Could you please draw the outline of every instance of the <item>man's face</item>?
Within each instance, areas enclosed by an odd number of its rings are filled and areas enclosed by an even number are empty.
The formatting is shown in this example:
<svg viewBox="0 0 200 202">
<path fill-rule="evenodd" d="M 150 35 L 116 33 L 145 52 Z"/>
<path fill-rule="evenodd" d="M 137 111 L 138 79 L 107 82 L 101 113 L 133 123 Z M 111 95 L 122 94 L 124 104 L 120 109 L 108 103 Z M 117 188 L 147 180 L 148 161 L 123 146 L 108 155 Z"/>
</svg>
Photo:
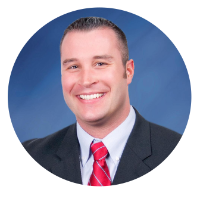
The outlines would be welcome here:
<svg viewBox="0 0 200 202">
<path fill-rule="evenodd" d="M 102 28 L 100 29 L 96 29 L 89 31 L 72 31 L 67 34 L 64 39 L 61 48 L 61 65 L 62 83 L 64 98 L 69 107 L 75 115 L 79 124 L 102 124 L 112 120 L 113 121 L 123 115 L 124 111 L 130 109 L 128 90 L 128 84 L 131 82 L 133 74 L 133 61 L 131 60 L 127 62 L 126 68 L 123 66 L 121 52 L 119 49 L 119 43 L 114 31 L 108 28 Z M 125 72 L 131 75 L 124 79 L 124 72 Z"/>
</svg>

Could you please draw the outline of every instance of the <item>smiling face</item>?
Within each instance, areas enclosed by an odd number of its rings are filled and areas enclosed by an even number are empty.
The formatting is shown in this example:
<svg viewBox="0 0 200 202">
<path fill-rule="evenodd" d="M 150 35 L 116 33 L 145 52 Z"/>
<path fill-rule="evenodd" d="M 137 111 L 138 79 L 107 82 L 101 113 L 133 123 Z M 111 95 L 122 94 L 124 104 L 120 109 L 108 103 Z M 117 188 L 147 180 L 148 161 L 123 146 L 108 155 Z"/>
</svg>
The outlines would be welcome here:
<svg viewBox="0 0 200 202">
<path fill-rule="evenodd" d="M 133 60 L 129 60 L 124 68 L 122 61 L 122 56 L 118 39 L 114 31 L 109 28 L 100 28 L 89 31 L 72 31 L 67 34 L 64 39 L 61 46 L 61 64 L 62 84 L 64 99 L 69 107 L 75 115 L 77 120 L 82 127 L 85 128 L 90 125 L 106 125 L 104 124 L 114 125 L 123 121 L 127 117 L 130 110 L 130 107 L 128 91 L 128 84 L 131 83 L 134 70 Z M 127 78 L 123 77 L 126 70 Z"/>
</svg>

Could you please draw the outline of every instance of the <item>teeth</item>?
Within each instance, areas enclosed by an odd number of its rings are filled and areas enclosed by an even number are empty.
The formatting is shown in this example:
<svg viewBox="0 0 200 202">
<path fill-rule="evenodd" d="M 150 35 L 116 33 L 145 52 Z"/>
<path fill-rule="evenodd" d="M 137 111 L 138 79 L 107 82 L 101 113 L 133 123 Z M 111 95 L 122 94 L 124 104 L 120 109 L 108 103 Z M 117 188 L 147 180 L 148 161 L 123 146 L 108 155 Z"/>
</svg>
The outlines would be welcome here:
<svg viewBox="0 0 200 202">
<path fill-rule="evenodd" d="M 89 100 L 101 97 L 102 95 L 103 97 L 103 93 L 99 93 L 101 94 L 98 93 L 97 94 L 85 95 L 80 95 L 80 98 L 85 100 Z"/>
</svg>

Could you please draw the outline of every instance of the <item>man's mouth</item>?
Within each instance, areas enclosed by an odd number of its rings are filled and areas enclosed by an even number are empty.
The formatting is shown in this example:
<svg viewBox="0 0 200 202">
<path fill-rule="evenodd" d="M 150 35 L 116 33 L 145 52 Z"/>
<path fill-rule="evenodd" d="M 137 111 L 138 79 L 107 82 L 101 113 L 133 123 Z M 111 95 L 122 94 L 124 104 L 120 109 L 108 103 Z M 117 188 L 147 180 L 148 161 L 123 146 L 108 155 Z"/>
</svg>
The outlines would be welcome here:
<svg viewBox="0 0 200 202">
<path fill-rule="evenodd" d="M 95 93 L 97 94 L 83 95 L 79 95 L 80 98 L 84 100 L 90 100 L 99 98 L 103 96 L 105 94 L 103 93 Z"/>
<path fill-rule="evenodd" d="M 87 101 L 93 101 L 101 99 L 106 93 L 96 93 L 92 94 L 88 94 L 86 95 L 87 94 L 78 95 L 76 96 L 80 99 L 78 100 Z"/>
</svg>

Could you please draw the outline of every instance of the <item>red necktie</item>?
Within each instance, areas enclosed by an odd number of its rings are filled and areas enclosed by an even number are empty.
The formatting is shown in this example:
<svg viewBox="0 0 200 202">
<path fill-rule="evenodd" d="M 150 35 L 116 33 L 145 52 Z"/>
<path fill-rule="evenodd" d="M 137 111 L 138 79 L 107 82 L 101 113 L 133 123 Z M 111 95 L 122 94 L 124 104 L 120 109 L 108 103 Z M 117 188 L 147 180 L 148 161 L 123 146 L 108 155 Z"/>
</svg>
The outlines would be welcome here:
<svg viewBox="0 0 200 202">
<path fill-rule="evenodd" d="M 107 155 L 108 155 L 108 151 L 107 149 L 102 142 L 99 142 L 94 144 L 93 142 L 91 145 L 91 150 L 93 154 L 94 158 L 93 169 L 93 171 L 91 175 L 90 179 L 88 183 L 89 186 L 110 186 L 111 184 L 111 179 L 108 167 L 105 160 Z"/>
</svg>

